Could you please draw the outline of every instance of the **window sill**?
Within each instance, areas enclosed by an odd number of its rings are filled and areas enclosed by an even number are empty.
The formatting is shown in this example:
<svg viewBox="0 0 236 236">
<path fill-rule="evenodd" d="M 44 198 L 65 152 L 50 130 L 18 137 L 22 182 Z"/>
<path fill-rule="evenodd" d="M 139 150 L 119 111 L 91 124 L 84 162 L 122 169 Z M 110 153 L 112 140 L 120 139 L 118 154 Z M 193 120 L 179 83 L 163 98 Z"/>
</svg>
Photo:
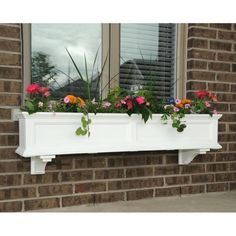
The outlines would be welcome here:
<svg viewBox="0 0 236 236">
<path fill-rule="evenodd" d="M 215 115 L 211 117 L 208 115 L 186 115 L 184 119 L 188 127 L 182 133 L 178 133 L 170 124 L 164 125 L 161 121 L 161 114 L 154 114 L 152 119 L 145 124 L 139 115 L 126 116 L 128 114 L 89 114 L 92 121 L 90 128 L 91 133 L 90 137 L 84 136 L 76 136 L 75 131 L 80 125 L 80 121 L 82 114 L 78 113 L 37 113 L 30 115 L 24 111 L 18 114 L 19 119 L 20 135 L 20 144 L 16 151 L 20 155 L 27 158 L 31 158 L 31 174 L 45 174 L 46 164 L 58 155 L 67 154 L 97 153 L 112 152 L 136 151 L 159 150 L 179 150 L 179 164 L 181 165 L 190 163 L 196 155 L 205 153 L 211 149 L 218 149 L 222 147 L 218 144 L 218 120 L 222 115 Z"/>
</svg>

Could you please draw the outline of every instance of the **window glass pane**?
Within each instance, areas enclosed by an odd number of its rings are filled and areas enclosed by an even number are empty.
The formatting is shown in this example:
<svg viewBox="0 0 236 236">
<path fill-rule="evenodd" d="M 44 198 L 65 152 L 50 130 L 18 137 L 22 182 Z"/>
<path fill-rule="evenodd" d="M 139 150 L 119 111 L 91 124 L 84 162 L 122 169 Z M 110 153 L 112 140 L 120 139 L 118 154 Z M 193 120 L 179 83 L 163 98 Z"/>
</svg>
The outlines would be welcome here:
<svg viewBox="0 0 236 236">
<path fill-rule="evenodd" d="M 152 90 L 158 98 L 173 96 L 175 92 L 175 75 L 176 39 L 175 24 L 121 24 L 121 50 L 120 73 L 120 86 L 128 90 L 135 91 L 141 88 Z"/>
<path fill-rule="evenodd" d="M 68 94 L 74 94 L 85 98 L 87 94 L 87 87 L 85 82 L 81 78 L 67 52 L 66 53 L 66 48 L 68 49 L 85 81 L 86 79 L 86 73 L 85 58 L 86 56 L 88 76 L 89 80 L 92 80 L 92 90 L 94 94 L 96 89 L 99 90 L 98 76 L 96 76 L 101 69 L 101 24 L 32 24 L 31 34 L 32 54 L 32 82 L 47 84 L 53 90 L 56 97 L 62 97 Z M 97 58 L 95 59 L 97 51 L 98 53 Z"/>
</svg>

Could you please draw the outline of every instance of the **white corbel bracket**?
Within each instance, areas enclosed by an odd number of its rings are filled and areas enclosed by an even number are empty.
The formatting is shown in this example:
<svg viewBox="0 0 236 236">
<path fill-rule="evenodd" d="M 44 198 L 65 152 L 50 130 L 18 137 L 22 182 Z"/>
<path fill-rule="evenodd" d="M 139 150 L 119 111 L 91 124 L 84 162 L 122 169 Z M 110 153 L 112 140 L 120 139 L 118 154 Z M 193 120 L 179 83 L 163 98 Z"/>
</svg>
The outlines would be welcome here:
<svg viewBox="0 0 236 236">
<path fill-rule="evenodd" d="M 180 165 L 184 165 L 188 164 L 199 154 L 206 154 L 207 151 L 210 151 L 210 149 L 189 149 L 185 150 L 179 150 L 178 160 L 178 164 Z"/>
<path fill-rule="evenodd" d="M 31 157 L 31 174 L 36 175 L 41 174 L 45 174 L 45 168 L 47 163 L 53 161 L 51 160 L 55 158 L 55 155 L 49 155 L 45 156 L 37 156 Z"/>
</svg>

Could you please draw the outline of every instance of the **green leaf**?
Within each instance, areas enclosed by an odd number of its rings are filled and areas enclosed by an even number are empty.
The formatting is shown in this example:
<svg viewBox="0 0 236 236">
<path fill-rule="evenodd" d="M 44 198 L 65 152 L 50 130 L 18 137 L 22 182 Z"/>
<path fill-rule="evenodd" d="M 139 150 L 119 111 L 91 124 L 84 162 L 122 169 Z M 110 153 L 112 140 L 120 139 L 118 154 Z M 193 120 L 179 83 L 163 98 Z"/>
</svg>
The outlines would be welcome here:
<svg viewBox="0 0 236 236">
<path fill-rule="evenodd" d="M 87 134 L 87 130 L 83 130 L 80 126 L 76 131 L 76 134 L 79 136 L 83 136 Z"/>
</svg>

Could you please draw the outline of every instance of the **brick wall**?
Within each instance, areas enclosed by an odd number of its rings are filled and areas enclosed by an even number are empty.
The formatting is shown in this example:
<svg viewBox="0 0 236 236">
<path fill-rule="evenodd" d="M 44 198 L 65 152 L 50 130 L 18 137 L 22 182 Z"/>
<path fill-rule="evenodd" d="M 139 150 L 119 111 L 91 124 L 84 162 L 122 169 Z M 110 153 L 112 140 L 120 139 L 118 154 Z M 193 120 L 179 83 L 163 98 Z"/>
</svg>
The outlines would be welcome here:
<svg viewBox="0 0 236 236">
<path fill-rule="evenodd" d="M 20 25 L 14 24 L 0 24 L 0 211 L 20 211 L 77 205 L 89 203 L 93 204 L 105 202 L 132 200 L 156 197 L 236 190 L 236 59 L 236 26 L 231 24 L 189 24 L 188 45 L 188 80 L 186 85 L 189 97 L 193 91 L 199 89 L 208 89 L 216 92 L 219 98 L 218 110 L 224 114 L 219 127 L 219 138 L 222 145 L 222 150 L 204 155 L 200 155 L 188 166 L 177 166 L 177 152 L 146 152 L 70 156 L 57 157 L 53 162 L 47 165 L 46 174 L 34 176 L 29 173 L 30 165 L 29 161 L 18 156 L 14 152 L 18 142 L 18 126 L 16 122 L 11 121 L 11 108 L 19 106 L 21 94 L 21 33 Z"/>
</svg>

